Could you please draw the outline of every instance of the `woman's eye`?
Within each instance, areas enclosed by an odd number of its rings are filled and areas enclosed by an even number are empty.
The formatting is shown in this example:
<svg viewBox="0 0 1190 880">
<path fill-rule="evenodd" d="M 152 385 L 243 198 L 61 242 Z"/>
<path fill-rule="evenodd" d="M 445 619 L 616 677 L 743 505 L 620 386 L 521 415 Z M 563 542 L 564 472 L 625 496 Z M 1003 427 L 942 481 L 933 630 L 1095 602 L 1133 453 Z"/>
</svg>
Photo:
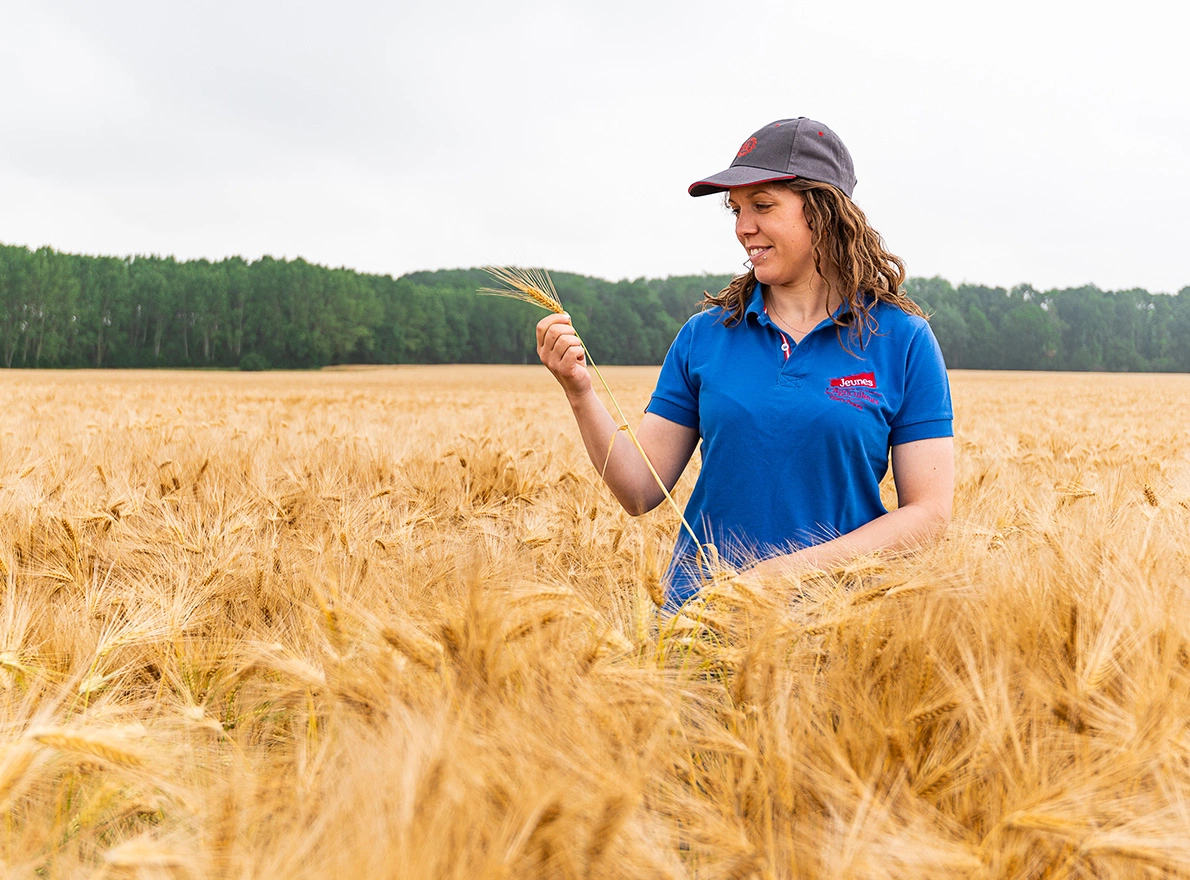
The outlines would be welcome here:
<svg viewBox="0 0 1190 880">
<path fill-rule="evenodd" d="M 754 206 L 758 210 L 766 210 L 772 207 L 772 205 L 768 203 L 759 203 Z"/>
</svg>

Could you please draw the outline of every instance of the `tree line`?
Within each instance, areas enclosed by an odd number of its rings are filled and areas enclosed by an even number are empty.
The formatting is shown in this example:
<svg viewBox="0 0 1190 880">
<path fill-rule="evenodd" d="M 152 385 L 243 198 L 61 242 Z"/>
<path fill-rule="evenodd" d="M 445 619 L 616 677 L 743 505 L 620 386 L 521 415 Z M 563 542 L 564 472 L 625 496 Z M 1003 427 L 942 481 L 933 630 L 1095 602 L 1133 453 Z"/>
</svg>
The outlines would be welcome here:
<svg viewBox="0 0 1190 880">
<path fill-rule="evenodd" d="M 84 256 L 0 244 L 0 365 L 7 367 L 128 367 L 315 368 L 332 364 L 471 363 L 528 363 L 536 361 L 533 326 L 543 313 L 519 301 L 475 295 L 493 281 L 480 269 L 418 272 L 396 278 L 273 258 L 178 261 L 172 258 Z M 1145 371 L 1190 371 L 1190 286 L 1173 296 L 1136 289 L 1108 293 L 1093 286 L 1041 292 L 1026 284 L 1007 289 L 916 278 L 906 283 L 907 292 L 927 311 L 950 368 Z M 700 275 L 614 282 L 559 272 L 553 276 L 562 301 L 596 357 L 606 364 L 658 364 L 683 321 L 698 309 L 704 291 L 723 288 L 730 276 Z"/>
</svg>

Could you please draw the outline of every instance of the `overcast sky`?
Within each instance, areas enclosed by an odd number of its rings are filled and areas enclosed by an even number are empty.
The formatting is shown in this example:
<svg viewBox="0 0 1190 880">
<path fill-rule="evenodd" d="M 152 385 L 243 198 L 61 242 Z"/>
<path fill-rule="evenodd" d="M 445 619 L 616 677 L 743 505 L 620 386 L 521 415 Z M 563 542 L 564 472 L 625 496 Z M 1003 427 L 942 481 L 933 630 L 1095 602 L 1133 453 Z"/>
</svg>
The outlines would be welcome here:
<svg viewBox="0 0 1190 880">
<path fill-rule="evenodd" d="M 1041 0 L 858 2 L 603 0 L 581 3 L 467 0 L 297 3 L 23 2 L 0 0 L 0 242 L 86 253 L 175 255 L 180 258 L 274 255 L 379 273 L 516 263 L 614 278 L 737 271 L 744 257 L 718 199 L 688 197 L 687 185 L 727 166 L 745 137 L 774 119 L 803 115 L 828 123 L 849 146 L 857 167 L 856 201 L 913 275 L 999 285 L 1138 287 L 1170 293 L 1190 284 L 1190 116 L 1183 26 L 1156 0 L 1111 4 Z"/>
</svg>

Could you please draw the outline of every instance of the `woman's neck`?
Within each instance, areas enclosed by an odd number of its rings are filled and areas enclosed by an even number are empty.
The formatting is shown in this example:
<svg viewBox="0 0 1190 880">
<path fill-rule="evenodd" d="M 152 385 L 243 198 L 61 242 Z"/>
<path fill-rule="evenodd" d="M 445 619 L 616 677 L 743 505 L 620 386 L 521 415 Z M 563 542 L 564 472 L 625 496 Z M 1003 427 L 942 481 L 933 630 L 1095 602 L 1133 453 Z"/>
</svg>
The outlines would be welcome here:
<svg viewBox="0 0 1190 880">
<path fill-rule="evenodd" d="M 824 318 L 829 317 L 842 301 L 836 287 L 829 284 L 824 277 L 817 273 L 805 282 L 775 286 L 764 285 L 762 290 L 770 315 L 774 312 L 785 322 L 798 327 L 813 327 Z"/>
</svg>

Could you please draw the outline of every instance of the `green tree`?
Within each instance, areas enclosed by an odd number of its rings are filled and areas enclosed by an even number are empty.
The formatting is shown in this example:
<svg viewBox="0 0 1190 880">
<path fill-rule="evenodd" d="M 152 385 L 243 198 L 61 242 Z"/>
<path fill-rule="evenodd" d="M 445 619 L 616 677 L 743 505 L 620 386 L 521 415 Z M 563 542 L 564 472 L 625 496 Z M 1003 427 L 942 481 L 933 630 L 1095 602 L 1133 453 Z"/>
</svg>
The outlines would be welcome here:
<svg viewBox="0 0 1190 880">
<path fill-rule="evenodd" d="M 953 305 L 947 303 L 937 307 L 930 315 L 929 321 L 943 354 L 947 365 L 952 368 L 962 368 L 968 366 L 968 360 L 970 341 L 970 332 L 963 314 Z"/>
<path fill-rule="evenodd" d="M 249 303 L 252 295 L 250 266 L 241 258 L 233 257 L 223 261 L 218 265 L 226 277 L 227 287 L 227 320 L 228 324 L 224 339 L 227 352 L 230 363 L 239 363 L 243 350 Z"/>
<path fill-rule="evenodd" d="M 1001 348 L 1004 358 L 1002 362 L 1008 369 L 1038 370 L 1043 368 L 1057 356 L 1060 334 L 1047 313 L 1036 302 L 1024 302 L 1007 312 L 1004 316 L 1000 330 Z"/>
<path fill-rule="evenodd" d="M 137 317 L 135 341 L 136 346 L 146 352 L 138 359 L 141 364 L 156 364 L 161 360 L 163 342 L 172 311 L 169 286 L 163 261 L 155 258 L 141 258 L 133 261 L 129 268 L 131 287 Z"/>
<path fill-rule="evenodd" d="M 229 288 L 227 276 L 222 265 L 213 264 L 203 258 L 191 264 L 190 285 L 188 293 L 189 318 L 188 325 L 193 327 L 196 345 L 200 349 L 202 362 L 209 364 L 216 352 L 220 333 L 226 323 L 229 306 Z"/>
<path fill-rule="evenodd" d="M 77 321 L 77 329 L 72 342 L 81 347 L 77 354 L 93 366 L 102 367 L 113 345 L 119 345 L 126 327 L 129 296 L 128 265 L 124 260 L 112 257 L 59 257 L 69 261 L 77 280 L 77 306 L 73 316 Z"/>
<path fill-rule="evenodd" d="M 33 257 L 26 248 L 0 245 L 0 333 L 0 351 L 5 367 L 11 367 L 16 352 L 20 347 L 28 326 L 27 301 L 30 266 Z"/>
</svg>

